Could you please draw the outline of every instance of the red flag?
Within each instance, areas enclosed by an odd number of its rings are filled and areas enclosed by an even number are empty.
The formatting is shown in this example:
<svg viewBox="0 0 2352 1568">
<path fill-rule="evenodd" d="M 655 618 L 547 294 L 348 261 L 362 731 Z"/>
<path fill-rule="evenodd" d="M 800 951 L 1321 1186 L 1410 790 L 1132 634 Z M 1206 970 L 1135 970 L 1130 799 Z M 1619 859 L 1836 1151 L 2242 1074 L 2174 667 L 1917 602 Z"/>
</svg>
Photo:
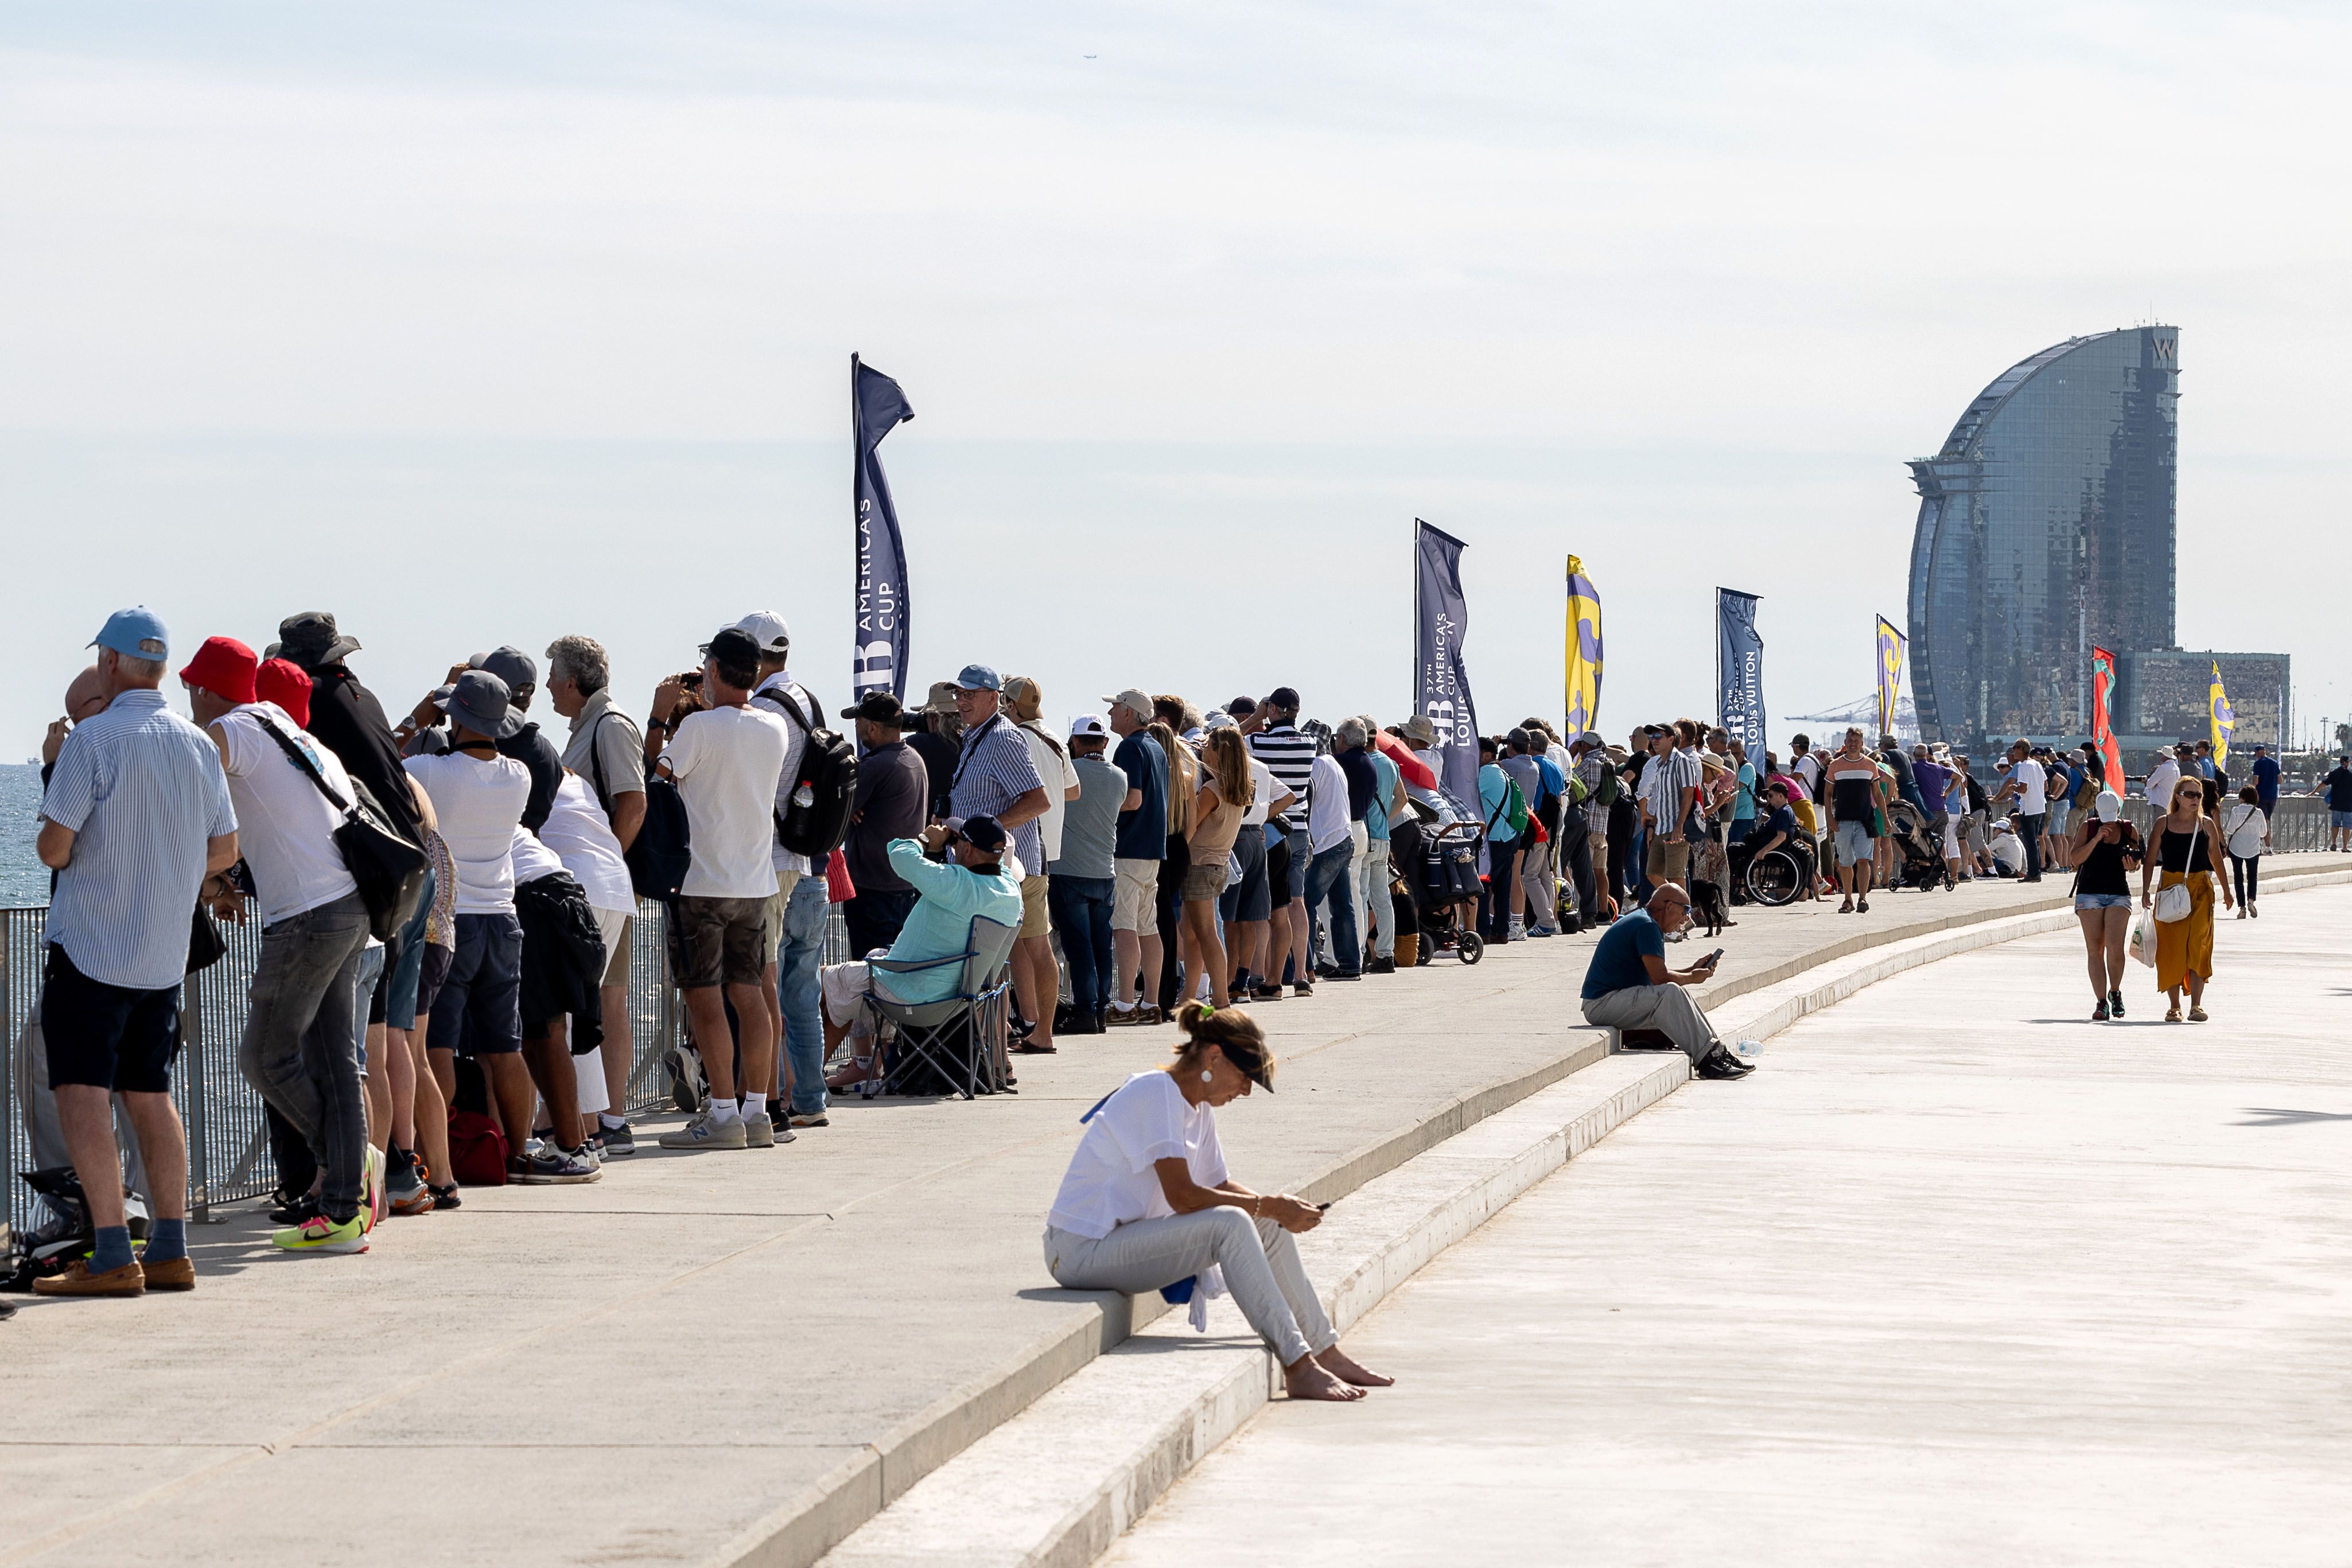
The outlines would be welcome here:
<svg viewBox="0 0 2352 1568">
<path fill-rule="evenodd" d="M 2092 739 L 2094 747 L 2102 758 L 2105 772 L 2105 788 L 2114 790 L 2120 798 L 2126 790 L 2121 750 L 2112 725 L 2110 706 L 2116 678 L 2116 657 L 2111 652 L 2095 645 L 2092 650 L 2092 687 L 2093 695 Z"/>
</svg>

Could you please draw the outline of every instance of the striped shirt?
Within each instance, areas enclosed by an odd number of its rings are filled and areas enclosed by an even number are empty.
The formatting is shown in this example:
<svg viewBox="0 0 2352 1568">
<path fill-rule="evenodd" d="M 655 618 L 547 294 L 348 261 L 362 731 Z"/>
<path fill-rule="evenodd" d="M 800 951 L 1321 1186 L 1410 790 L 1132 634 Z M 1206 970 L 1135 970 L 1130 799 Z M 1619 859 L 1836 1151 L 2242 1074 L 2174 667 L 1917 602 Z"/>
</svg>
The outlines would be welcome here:
<svg viewBox="0 0 2352 1568">
<path fill-rule="evenodd" d="M 1248 737 L 1252 755 L 1265 763 L 1276 779 L 1297 798 L 1283 815 L 1282 821 L 1292 832 L 1307 829 L 1312 806 L 1310 788 L 1318 745 L 1312 737 L 1302 734 L 1293 726 L 1287 723 L 1271 727 Z"/>
<path fill-rule="evenodd" d="M 1662 834 L 1682 832 L 1685 825 L 1681 809 L 1682 791 L 1697 789 L 1703 769 L 1695 751 L 1675 747 L 1663 757 L 1654 756 L 1641 780 L 1641 800 L 1650 811 L 1652 831 Z"/>
<path fill-rule="evenodd" d="M 1020 731 L 1000 714 L 966 734 L 950 796 L 950 814 L 960 819 L 981 814 L 999 817 L 1024 795 L 1045 787 Z M 1010 830 L 1014 852 L 1020 862 L 1024 877 L 1046 874 L 1039 821 L 1034 819 Z"/>
<path fill-rule="evenodd" d="M 94 980 L 129 989 L 155 990 L 178 986 L 187 968 L 192 914 L 205 876 L 209 840 L 236 831 L 236 823 L 217 748 L 205 732 L 168 709 L 159 691 L 134 688 L 118 695 L 104 712 L 74 727 L 67 738 L 44 797 L 40 816 L 77 833 L 68 863 L 59 874 L 47 920 L 47 939 L 63 947 L 77 969 Z"/>
</svg>

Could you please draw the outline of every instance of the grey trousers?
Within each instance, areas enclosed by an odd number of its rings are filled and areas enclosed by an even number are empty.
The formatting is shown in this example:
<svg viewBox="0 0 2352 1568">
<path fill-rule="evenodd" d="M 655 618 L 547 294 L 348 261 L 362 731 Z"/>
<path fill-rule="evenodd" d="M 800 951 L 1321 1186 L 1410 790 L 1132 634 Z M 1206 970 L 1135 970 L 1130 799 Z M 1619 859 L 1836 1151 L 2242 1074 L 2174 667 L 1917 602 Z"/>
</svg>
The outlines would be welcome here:
<svg viewBox="0 0 2352 1568">
<path fill-rule="evenodd" d="M 1685 987 L 1670 984 L 1631 987 L 1582 1001 L 1582 1010 L 1588 1023 L 1620 1030 L 1654 1029 L 1664 1031 L 1695 1064 L 1706 1059 L 1718 1045 L 1711 1024 Z"/>
<path fill-rule="evenodd" d="M 367 999 L 359 995 L 360 961 L 368 936 L 368 913 L 358 893 L 265 927 L 237 1066 L 247 1082 L 305 1139 L 320 1166 L 320 1207 L 332 1219 L 345 1219 L 357 1211 L 362 1193 L 362 1164 L 368 1141 L 358 1041 L 364 1037 Z"/>
<path fill-rule="evenodd" d="M 42 1027 L 40 998 L 37 993 L 12 1061 L 13 1090 L 26 1134 L 30 1170 L 72 1166 L 58 1114 L 54 1092 L 49 1082 L 47 1056 Z M 138 1141 L 121 1095 L 113 1096 L 118 1146 L 123 1151 L 126 1187 L 144 1201 L 149 1193 Z"/>
<path fill-rule="evenodd" d="M 1269 1219 L 1254 1220 L 1242 1209 L 1223 1206 L 1189 1214 L 1140 1220 L 1119 1226 L 1098 1240 L 1051 1227 L 1045 1232 L 1045 1258 L 1049 1272 L 1064 1288 L 1141 1293 L 1159 1290 L 1217 1265 L 1244 1315 L 1286 1367 L 1335 1344 L 1338 1338 L 1305 1273 L 1294 1237 Z"/>
<path fill-rule="evenodd" d="M 1519 863 L 1519 876 L 1522 896 L 1533 911 L 1530 926 L 1557 931 L 1559 925 L 1558 888 L 1554 842 L 1528 845 Z"/>
</svg>

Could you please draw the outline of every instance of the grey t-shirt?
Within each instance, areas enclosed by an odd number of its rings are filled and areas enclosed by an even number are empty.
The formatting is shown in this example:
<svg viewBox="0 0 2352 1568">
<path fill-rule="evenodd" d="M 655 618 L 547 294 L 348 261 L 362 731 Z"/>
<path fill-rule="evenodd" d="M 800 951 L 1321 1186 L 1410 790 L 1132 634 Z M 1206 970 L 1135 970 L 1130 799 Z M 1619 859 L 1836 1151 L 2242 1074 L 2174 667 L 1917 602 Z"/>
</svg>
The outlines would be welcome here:
<svg viewBox="0 0 2352 1568">
<path fill-rule="evenodd" d="M 1115 876 L 1114 848 L 1119 813 L 1129 788 L 1125 771 L 1102 756 L 1072 758 L 1082 786 L 1079 799 L 1066 802 L 1061 855 L 1048 869 L 1055 874 L 1108 880 Z"/>
</svg>

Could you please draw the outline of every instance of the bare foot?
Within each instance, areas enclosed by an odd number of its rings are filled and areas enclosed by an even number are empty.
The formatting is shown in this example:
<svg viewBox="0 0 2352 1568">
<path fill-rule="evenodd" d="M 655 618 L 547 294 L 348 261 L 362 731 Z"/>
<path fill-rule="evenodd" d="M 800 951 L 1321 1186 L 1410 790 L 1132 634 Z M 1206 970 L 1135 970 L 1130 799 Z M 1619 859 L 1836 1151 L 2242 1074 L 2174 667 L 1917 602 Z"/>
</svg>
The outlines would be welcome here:
<svg viewBox="0 0 2352 1568">
<path fill-rule="evenodd" d="M 1352 1386 L 1325 1369 L 1312 1354 L 1284 1369 L 1285 1390 L 1288 1397 L 1294 1400 L 1348 1402 L 1364 1398 L 1363 1389 Z"/>
<path fill-rule="evenodd" d="M 1335 1345 L 1313 1358 L 1325 1369 L 1349 1385 L 1361 1388 L 1392 1386 L 1396 1379 L 1373 1372 L 1359 1364 Z"/>
</svg>

